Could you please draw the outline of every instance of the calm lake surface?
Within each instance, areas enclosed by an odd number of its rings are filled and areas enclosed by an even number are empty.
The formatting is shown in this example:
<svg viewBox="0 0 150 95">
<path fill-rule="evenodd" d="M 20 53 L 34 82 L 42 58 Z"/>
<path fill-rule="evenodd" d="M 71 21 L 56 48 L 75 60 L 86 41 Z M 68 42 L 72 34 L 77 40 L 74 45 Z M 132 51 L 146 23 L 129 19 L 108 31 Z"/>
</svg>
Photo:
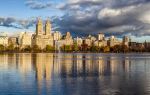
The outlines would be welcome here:
<svg viewBox="0 0 150 95">
<path fill-rule="evenodd" d="M 64 53 L 56 54 L 51 53 L 43 54 L 42 53 L 36 54 L 21 53 L 19 54 L 0 54 L 0 95 L 150 95 L 150 54 L 92 54 L 86 54 L 82 53 L 72 54 L 74 53 L 68 54 Z"/>
</svg>

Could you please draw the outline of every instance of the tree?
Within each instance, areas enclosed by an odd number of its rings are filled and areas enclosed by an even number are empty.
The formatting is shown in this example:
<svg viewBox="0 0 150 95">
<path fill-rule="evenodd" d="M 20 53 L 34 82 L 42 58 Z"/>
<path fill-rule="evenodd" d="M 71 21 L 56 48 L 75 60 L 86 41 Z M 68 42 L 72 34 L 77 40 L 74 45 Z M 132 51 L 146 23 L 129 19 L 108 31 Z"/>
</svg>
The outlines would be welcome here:
<svg viewBox="0 0 150 95">
<path fill-rule="evenodd" d="M 79 48 L 77 44 L 78 43 L 74 43 L 73 48 L 72 46 L 72 50 L 77 51 L 79 50 Z"/>
<path fill-rule="evenodd" d="M 72 50 L 70 45 L 65 45 L 65 51 L 67 51 L 67 52 Z"/>
<path fill-rule="evenodd" d="M 52 45 L 47 45 L 46 47 L 46 51 L 49 52 L 50 51 L 54 51 L 55 50 L 54 47 L 50 46 Z"/>
<path fill-rule="evenodd" d="M 125 45 L 122 45 L 122 49 L 124 53 L 129 52 L 129 48 Z"/>
<path fill-rule="evenodd" d="M 118 53 L 122 51 L 122 46 L 120 45 L 116 45 L 112 47 L 112 51 Z"/>
<path fill-rule="evenodd" d="M 7 48 L 8 51 L 13 51 L 15 47 L 14 48 L 14 44 L 10 44 Z"/>
<path fill-rule="evenodd" d="M 101 49 L 97 46 L 92 45 L 90 48 L 90 51 L 93 52 L 99 52 L 100 50 Z"/>
<path fill-rule="evenodd" d="M 0 45 L 0 51 L 4 51 L 5 49 L 6 48 L 2 45 Z"/>
<path fill-rule="evenodd" d="M 110 52 L 110 47 L 109 46 L 105 46 L 104 48 L 103 46 L 103 51 L 104 53 L 109 52 Z"/>
<path fill-rule="evenodd" d="M 61 48 L 61 50 L 67 52 L 72 51 L 72 49 L 70 45 L 63 45 Z"/>
<path fill-rule="evenodd" d="M 23 51 L 28 52 L 30 52 L 32 50 L 30 46 L 29 45 L 27 46 L 23 49 Z"/>
<path fill-rule="evenodd" d="M 82 44 L 82 51 L 88 51 L 88 45 L 86 44 Z"/>
<path fill-rule="evenodd" d="M 38 52 L 41 51 L 41 50 L 38 45 L 34 45 L 32 48 L 33 53 L 34 52 Z"/>
</svg>

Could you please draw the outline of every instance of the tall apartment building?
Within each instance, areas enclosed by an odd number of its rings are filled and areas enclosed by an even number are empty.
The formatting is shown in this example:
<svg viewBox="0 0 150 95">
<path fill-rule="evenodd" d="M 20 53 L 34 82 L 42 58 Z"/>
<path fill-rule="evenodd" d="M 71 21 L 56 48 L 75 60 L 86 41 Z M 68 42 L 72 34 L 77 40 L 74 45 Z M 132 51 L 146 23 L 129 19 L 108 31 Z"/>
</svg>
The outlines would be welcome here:
<svg viewBox="0 0 150 95">
<path fill-rule="evenodd" d="M 3 31 L 3 33 L 0 33 L 0 45 L 7 46 L 8 46 L 8 38 L 7 33 L 6 35 Z"/>
<path fill-rule="evenodd" d="M 52 30 L 50 21 L 48 19 L 46 22 L 44 29 L 43 28 L 43 23 L 41 19 L 38 19 L 36 27 L 36 34 L 33 34 L 32 39 L 32 46 L 36 45 L 40 48 L 43 49 L 48 45 L 53 46 L 54 44 L 53 36 L 52 36 L 51 32 Z"/>
<path fill-rule="evenodd" d="M 31 35 L 30 35 L 26 32 L 25 31 L 21 38 L 20 45 L 21 48 L 24 48 L 28 46 L 31 46 L 31 41 L 32 43 L 31 39 Z"/>
</svg>

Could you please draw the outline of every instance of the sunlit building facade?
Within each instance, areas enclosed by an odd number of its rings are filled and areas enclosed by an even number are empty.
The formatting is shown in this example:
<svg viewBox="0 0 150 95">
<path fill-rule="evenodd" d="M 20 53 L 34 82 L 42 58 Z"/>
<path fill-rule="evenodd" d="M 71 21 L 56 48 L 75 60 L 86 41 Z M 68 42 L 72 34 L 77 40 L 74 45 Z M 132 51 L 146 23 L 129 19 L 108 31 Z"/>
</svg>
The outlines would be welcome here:
<svg viewBox="0 0 150 95">
<path fill-rule="evenodd" d="M 74 39 L 74 43 L 78 45 L 79 46 L 81 46 L 83 42 L 83 39 L 78 37 Z"/>
<path fill-rule="evenodd" d="M 38 19 L 36 27 L 36 34 L 33 34 L 32 39 L 32 46 L 36 45 L 40 48 L 43 49 L 48 45 L 53 46 L 54 45 L 53 42 L 54 44 L 53 40 L 54 42 L 51 32 L 52 28 L 51 30 L 51 24 L 49 20 L 47 20 L 44 28 L 45 28 L 43 31 L 43 23 L 41 19 Z"/>
<path fill-rule="evenodd" d="M 31 46 L 31 34 L 30 36 L 27 32 L 23 32 L 25 33 L 23 34 L 21 39 L 20 46 L 22 48 L 24 48 L 28 46 Z"/>
<path fill-rule="evenodd" d="M 108 46 L 112 47 L 116 45 L 121 45 L 123 43 L 114 36 L 111 36 L 108 41 Z"/>
</svg>

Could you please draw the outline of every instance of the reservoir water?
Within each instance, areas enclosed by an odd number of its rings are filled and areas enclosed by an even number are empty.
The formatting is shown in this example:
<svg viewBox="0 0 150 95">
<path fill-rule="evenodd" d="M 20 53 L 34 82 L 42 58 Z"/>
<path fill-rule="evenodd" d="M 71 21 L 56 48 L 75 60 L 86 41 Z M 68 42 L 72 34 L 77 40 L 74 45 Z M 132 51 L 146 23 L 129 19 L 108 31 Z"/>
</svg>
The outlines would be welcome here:
<svg viewBox="0 0 150 95">
<path fill-rule="evenodd" d="M 40 53 L 36 54 L 26 53 L 16 53 L 12 54 L 0 54 L 0 95 L 150 95 L 150 53 L 142 54 L 105 54 L 83 53 Z"/>
</svg>

